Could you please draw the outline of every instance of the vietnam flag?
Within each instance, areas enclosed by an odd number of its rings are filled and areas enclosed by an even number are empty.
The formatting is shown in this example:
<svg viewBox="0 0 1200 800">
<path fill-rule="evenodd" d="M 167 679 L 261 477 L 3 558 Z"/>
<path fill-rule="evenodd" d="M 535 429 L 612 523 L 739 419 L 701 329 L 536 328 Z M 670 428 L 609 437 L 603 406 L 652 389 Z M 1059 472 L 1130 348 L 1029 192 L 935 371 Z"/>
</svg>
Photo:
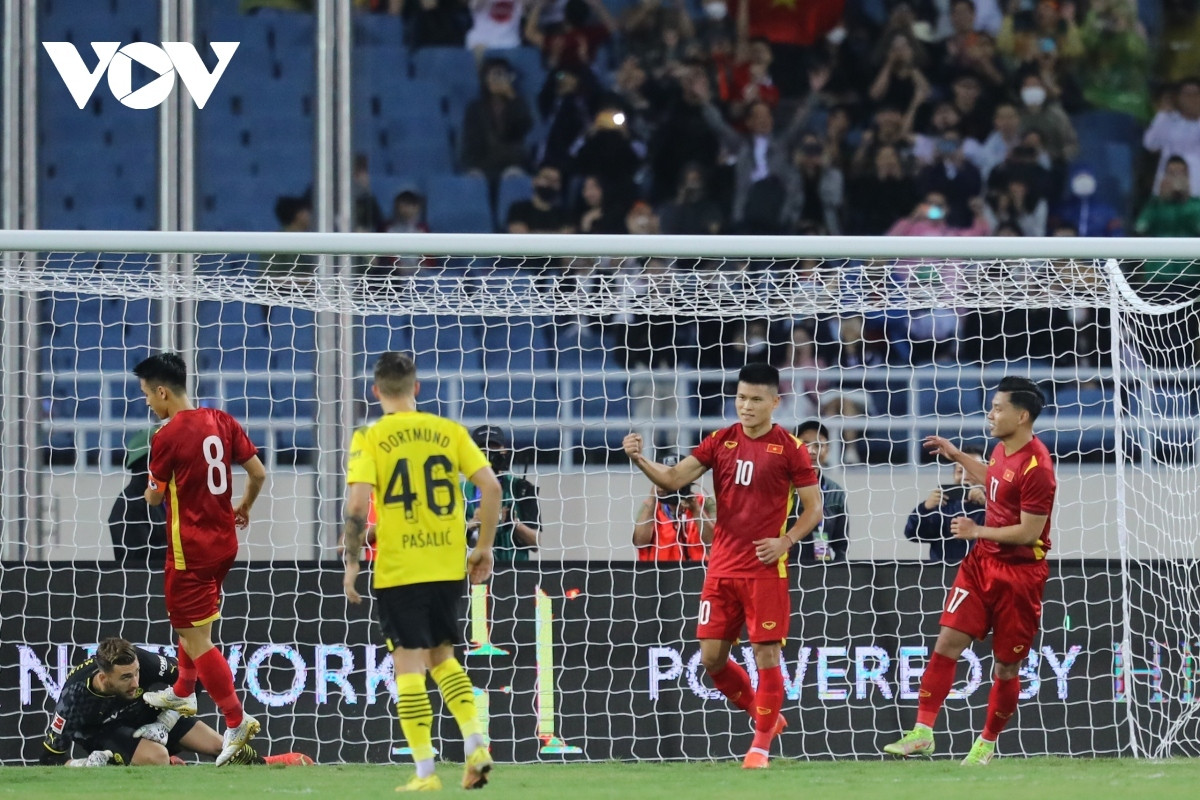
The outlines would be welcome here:
<svg viewBox="0 0 1200 800">
<path fill-rule="evenodd" d="M 754 38 L 764 38 L 773 43 L 810 46 L 843 22 L 844 0 L 749 0 L 749 37 Z M 730 15 L 736 20 L 738 0 L 730 0 Z"/>
</svg>

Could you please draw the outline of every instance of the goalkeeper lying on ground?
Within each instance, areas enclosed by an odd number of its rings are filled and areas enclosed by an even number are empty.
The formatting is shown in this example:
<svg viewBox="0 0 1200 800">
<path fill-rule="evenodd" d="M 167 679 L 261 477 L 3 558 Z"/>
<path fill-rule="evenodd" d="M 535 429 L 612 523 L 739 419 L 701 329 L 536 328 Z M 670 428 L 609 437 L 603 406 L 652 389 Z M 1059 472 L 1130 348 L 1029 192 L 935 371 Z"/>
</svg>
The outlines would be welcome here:
<svg viewBox="0 0 1200 800">
<path fill-rule="evenodd" d="M 182 750 L 215 757 L 223 750 L 222 735 L 192 716 L 182 717 L 178 711 L 159 711 L 142 702 L 144 687 L 173 684 L 177 676 L 176 660 L 136 647 L 122 638 L 112 637 L 101 642 L 94 656 L 73 668 L 64 683 L 43 742 L 42 765 L 101 766 L 113 763 L 121 765 L 162 765 L 181 762 L 174 758 Z M 303 754 L 291 753 L 262 758 L 247 743 L 233 757 L 230 763 L 251 764 L 312 764 L 312 760 Z M 89 755 L 71 759 L 72 745 L 78 743 Z"/>
</svg>

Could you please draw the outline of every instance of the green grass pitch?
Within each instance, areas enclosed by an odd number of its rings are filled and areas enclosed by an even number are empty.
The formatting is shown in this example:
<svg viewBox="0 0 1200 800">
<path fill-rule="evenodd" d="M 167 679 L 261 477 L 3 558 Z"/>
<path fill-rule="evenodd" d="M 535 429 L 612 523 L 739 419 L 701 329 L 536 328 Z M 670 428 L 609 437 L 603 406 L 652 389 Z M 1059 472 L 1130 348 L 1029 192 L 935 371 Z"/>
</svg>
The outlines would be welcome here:
<svg viewBox="0 0 1200 800">
<path fill-rule="evenodd" d="M 965 769 L 953 760 L 916 761 L 806 762 L 775 759 L 767 772 L 743 772 L 737 762 L 498 765 L 488 786 L 478 794 L 481 800 L 511 800 L 614 798 L 621 800 L 743 800 L 797 800 L 870 798 L 880 800 L 990 800 L 1075 800 L 1200 798 L 1200 758 L 1152 762 L 1129 759 L 1001 758 L 984 768 Z M 93 769 L 0 767 L 0 799 L 41 800 L 136 798 L 140 800 L 262 800 L 266 798 L 334 798 L 341 800 L 396 797 L 393 789 L 413 774 L 410 766 L 354 765 L 322 765 L 313 767 L 230 767 L 219 770 L 210 766 Z M 461 767 L 443 762 L 438 771 L 446 786 L 442 794 L 465 795 L 458 785 Z"/>
</svg>

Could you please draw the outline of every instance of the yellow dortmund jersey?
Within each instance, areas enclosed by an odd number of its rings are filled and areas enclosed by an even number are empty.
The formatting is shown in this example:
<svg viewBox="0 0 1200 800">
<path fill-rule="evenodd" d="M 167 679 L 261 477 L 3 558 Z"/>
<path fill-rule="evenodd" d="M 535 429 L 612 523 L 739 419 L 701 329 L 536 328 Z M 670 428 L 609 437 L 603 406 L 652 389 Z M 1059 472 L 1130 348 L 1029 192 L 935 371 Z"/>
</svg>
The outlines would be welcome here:
<svg viewBox="0 0 1200 800">
<path fill-rule="evenodd" d="M 490 464 L 461 424 L 424 412 L 395 412 L 354 433 L 350 449 L 347 483 L 367 483 L 374 487 L 376 552 L 373 586 L 380 588 L 439 581 L 460 580 L 465 577 L 466 523 L 459 473 L 468 477 Z"/>
</svg>

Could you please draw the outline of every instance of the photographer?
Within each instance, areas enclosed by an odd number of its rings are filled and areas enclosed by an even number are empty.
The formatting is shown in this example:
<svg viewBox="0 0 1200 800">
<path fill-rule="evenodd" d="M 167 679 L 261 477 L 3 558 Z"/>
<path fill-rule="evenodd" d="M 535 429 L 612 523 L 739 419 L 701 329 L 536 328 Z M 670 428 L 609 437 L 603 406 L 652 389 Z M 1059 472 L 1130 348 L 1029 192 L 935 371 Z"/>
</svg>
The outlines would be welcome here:
<svg viewBox="0 0 1200 800">
<path fill-rule="evenodd" d="M 705 546 L 712 542 L 715 527 L 716 513 L 716 500 L 698 492 L 694 484 L 689 484 L 676 492 L 667 492 L 655 486 L 650 497 L 643 502 L 636 521 L 632 539 L 638 550 L 638 560 L 652 562 L 703 562 L 706 557 Z M 676 456 L 668 456 L 661 461 L 665 466 L 674 466 L 680 459 Z"/>
<path fill-rule="evenodd" d="M 956 564 L 964 560 L 971 545 L 970 541 L 954 538 L 950 528 L 951 519 L 961 516 L 969 517 L 981 526 L 984 520 L 986 498 L 983 487 L 970 484 L 969 478 L 961 466 L 954 464 L 953 482 L 935 488 L 924 501 L 915 508 L 908 518 L 904 533 L 910 541 L 930 543 L 928 562 Z M 983 461 L 983 451 L 977 447 L 962 447 L 963 451 Z"/>
<path fill-rule="evenodd" d="M 493 551 L 495 562 L 529 561 L 533 551 L 538 548 L 541 527 L 540 510 L 536 487 L 526 478 L 512 474 L 511 470 L 513 457 L 511 441 L 500 428 L 490 425 L 476 427 L 471 433 L 472 439 L 488 459 L 501 484 L 502 494 L 500 517 L 495 536 Z M 462 487 L 466 505 L 468 542 L 473 542 L 478 533 L 480 523 L 478 519 L 479 490 L 467 481 Z"/>
</svg>

